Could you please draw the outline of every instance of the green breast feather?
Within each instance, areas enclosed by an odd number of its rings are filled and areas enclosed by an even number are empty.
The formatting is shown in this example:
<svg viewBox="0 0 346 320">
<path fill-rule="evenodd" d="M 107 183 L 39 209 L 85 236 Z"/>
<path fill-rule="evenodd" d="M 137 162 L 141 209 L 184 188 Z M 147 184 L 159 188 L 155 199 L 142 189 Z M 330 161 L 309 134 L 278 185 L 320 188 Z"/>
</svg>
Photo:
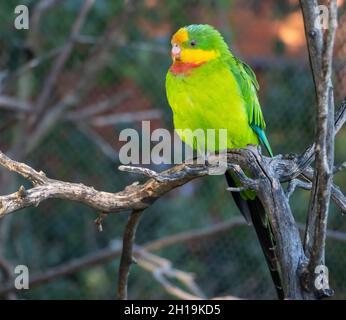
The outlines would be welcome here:
<svg viewBox="0 0 346 320">
<path fill-rule="evenodd" d="M 217 59 L 206 64 L 192 71 L 190 75 L 186 76 L 182 75 L 175 75 L 168 71 L 166 79 L 166 88 L 168 101 L 173 111 L 174 119 L 174 125 L 176 129 L 189 129 L 193 130 L 200 129 L 204 130 L 211 129 L 227 129 L 228 134 L 227 139 L 227 148 L 241 148 L 245 147 L 249 144 L 259 144 L 261 141 L 271 153 L 268 141 L 265 137 L 264 132 L 265 124 L 257 96 L 257 92 L 258 84 L 255 76 L 251 69 L 237 59 L 231 57 L 225 61 Z M 198 149 L 194 142 L 189 140 L 185 135 L 180 136 L 185 142 Z"/>
</svg>

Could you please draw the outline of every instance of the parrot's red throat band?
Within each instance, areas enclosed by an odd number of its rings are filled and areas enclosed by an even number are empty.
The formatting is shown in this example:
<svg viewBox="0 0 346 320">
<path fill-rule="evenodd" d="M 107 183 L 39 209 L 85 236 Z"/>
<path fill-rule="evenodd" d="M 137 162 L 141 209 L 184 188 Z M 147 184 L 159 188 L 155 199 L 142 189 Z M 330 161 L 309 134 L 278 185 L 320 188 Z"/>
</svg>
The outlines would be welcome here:
<svg viewBox="0 0 346 320">
<path fill-rule="evenodd" d="M 179 61 L 175 61 L 170 68 L 170 70 L 173 74 L 178 75 L 187 75 L 194 69 L 204 64 L 206 62 L 194 63 L 187 63 Z"/>
</svg>

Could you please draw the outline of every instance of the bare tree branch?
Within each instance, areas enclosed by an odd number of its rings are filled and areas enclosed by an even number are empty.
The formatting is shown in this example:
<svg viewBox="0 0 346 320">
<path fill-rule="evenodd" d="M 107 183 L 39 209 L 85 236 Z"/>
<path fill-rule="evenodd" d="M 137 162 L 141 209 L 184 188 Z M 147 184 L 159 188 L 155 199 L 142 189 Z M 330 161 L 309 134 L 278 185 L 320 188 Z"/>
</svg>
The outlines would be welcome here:
<svg viewBox="0 0 346 320">
<path fill-rule="evenodd" d="M 321 67 L 322 61 L 323 39 L 322 28 L 316 28 L 316 17 L 317 19 L 316 10 L 318 7 L 318 0 L 300 0 L 300 4 L 302 11 L 304 23 L 306 42 L 307 40 L 307 47 L 309 52 L 309 56 L 312 73 L 316 91 L 317 95 L 317 85 L 319 78 Z"/>
<path fill-rule="evenodd" d="M 289 184 L 288 188 L 286 192 L 286 196 L 289 198 L 297 188 L 300 188 L 306 190 L 311 190 L 312 186 L 311 181 L 313 178 L 313 170 L 310 166 L 309 170 L 306 170 L 302 176 L 305 178 L 304 181 L 299 179 L 294 179 L 289 182 Z M 335 205 L 340 209 L 342 214 L 346 214 L 346 198 L 345 196 L 342 192 L 339 187 L 334 184 L 332 184 L 331 189 L 331 198 Z M 308 182 L 305 181 L 307 180 Z"/>
<path fill-rule="evenodd" d="M 310 170 L 310 164 L 314 161 L 315 157 L 315 151 L 316 145 L 314 143 L 309 146 L 306 149 L 301 155 L 296 155 L 294 154 L 284 157 L 280 155 L 275 156 L 271 161 L 273 162 L 277 162 L 275 165 L 277 172 L 280 177 L 280 181 L 285 182 L 290 181 L 298 177 L 303 172 L 308 169 Z M 340 106 L 335 116 L 334 123 L 334 134 L 336 135 L 340 130 L 343 126 L 346 121 L 346 96 Z M 312 182 L 313 175 L 308 179 Z M 286 163 L 285 158 L 287 161 Z"/>
<path fill-rule="evenodd" d="M 202 291 L 195 282 L 193 274 L 187 273 L 173 268 L 171 261 L 157 256 L 150 253 L 142 249 L 138 249 L 140 250 L 136 250 L 136 258 L 138 262 L 138 265 L 145 269 L 153 274 L 154 278 L 162 285 L 167 292 L 181 299 L 186 300 L 196 299 L 198 300 L 202 299 L 206 299 L 206 297 Z M 178 280 L 188 288 L 191 292 L 187 292 L 178 287 L 170 282 L 167 278 L 173 278 Z"/>
<path fill-rule="evenodd" d="M 143 210 L 158 198 L 170 190 L 195 178 L 208 174 L 208 168 L 204 165 L 184 165 L 178 165 L 160 174 L 161 181 L 151 179 L 142 185 L 133 185 L 128 187 L 123 191 L 115 194 L 97 191 L 93 188 L 78 184 L 69 183 L 48 179 L 46 183 L 23 192 L 0 197 L 1 206 L 0 211 L 0 216 L 31 205 L 38 205 L 42 200 L 54 197 L 82 202 L 103 212 L 113 212 L 132 209 L 136 211 Z M 289 280 L 295 274 L 301 260 L 302 247 L 299 251 L 300 240 L 298 230 L 296 226 L 286 198 L 282 189 L 278 178 L 274 178 L 274 169 L 269 166 L 267 160 L 259 154 L 257 148 L 250 145 L 248 149 L 230 150 L 228 154 L 229 169 L 233 171 L 245 186 L 249 182 L 252 189 L 255 181 L 262 184 L 258 186 L 258 195 L 268 209 L 268 214 L 274 229 L 277 240 L 278 255 L 286 269 L 284 271 L 284 286 L 288 297 L 294 296 L 298 284 Z M 249 179 L 242 170 L 242 166 L 247 168 L 253 178 Z M 218 162 L 208 158 L 209 165 Z"/>
<path fill-rule="evenodd" d="M 328 214 L 331 191 L 334 161 L 334 100 L 331 80 L 332 66 L 332 59 L 334 40 L 337 24 L 337 7 L 336 0 L 329 1 L 329 19 L 328 28 L 325 32 L 321 57 L 311 55 L 310 58 L 312 62 L 319 60 L 321 64 L 320 72 L 315 74 L 314 69 L 317 98 L 317 121 L 315 155 L 315 167 L 314 176 L 310 201 L 304 245 L 305 252 L 309 260 L 307 268 L 309 269 L 309 278 L 306 286 L 310 287 L 310 290 L 314 290 L 314 271 L 317 265 L 324 265 L 325 257 L 325 244 Z M 332 292 L 328 289 L 317 293 L 328 296 Z"/>
<path fill-rule="evenodd" d="M 157 199 L 169 191 L 198 177 L 207 175 L 209 168 L 205 165 L 200 165 L 195 163 L 178 165 L 159 174 L 148 169 L 135 167 L 122 167 L 120 169 L 143 174 L 152 178 L 143 184 L 136 184 L 126 187 L 123 191 L 116 193 L 97 191 L 93 188 L 80 184 L 64 182 L 47 178 L 32 169 L 33 173 L 23 163 L 24 167 L 8 158 L 1 156 L 2 162 L 8 168 L 14 166 L 15 170 L 32 180 L 39 179 L 42 184 L 28 190 L 22 190 L 10 195 L 0 197 L 1 206 L 0 211 L 1 216 L 28 206 L 37 205 L 45 199 L 54 198 L 66 199 L 81 202 L 103 212 L 117 212 L 125 210 L 143 210 L 152 204 Z M 296 226 L 285 195 L 280 184 L 280 170 L 276 172 L 278 162 L 260 155 L 257 148 L 249 145 L 248 149 L 233 149 L 228 152 L 229 169 L 234 170 L 243 185 L 253 188 L 255 180 L 257 186 L 257 193 L 267 210 L 277 241 L 277 247 L 278 255 L 282 262 L 285 288 L 288 297 L 295 297 L 300 283 L 289 280 L 295 276 L 304 257 L 298 230 Z M 250 180 L 242 171 L 240 167 L 246 167 L 252 177 Z M 217 162 L 209 158 L 209 165 Z M 288 160 L 284 158 L 285 166 Z M 297 164 L 294 160 L 293 165 Z"/>
<path fill-rule="evenodd" d="M 133 112 L 126 112 L 109 115 L 96 116 L 91 119 L 90 122 L 91 125 L 97 127 L 101 127 L 123 123 L 129 123 L 138 121 L 147 120 L 160 119 L 162 116 L 162 111 L 155 109 L 151 109 L 149 110 Z"/>
<path fill-rule="evenodd" d="M 345 242 L 346 244 L 346 233 L 341 231 L 333 230 L 328 229 L 327 232 L 327 239 L 332 240 L 340 241 L 341 242 Z M 305 231 L 305 225 L 301 223 L 298 223 L 299 230 L 303 232 Z"/>
<path fill-rule="evenodd" d="M 346 169 L 346 161 L 343 162 L 339 164 L 334 166 L 333 172 L 334 174 L 343 170 Z"/>
<path fill-rule="evenodd" d="M 338 133 L 343 126 L 346 121 L 346 96 L 342 102 L 340 107 L 336 113 L 334 124 L 335 127 L 334 132 L 335 130 L 335 135 Z"/>
<path fill-rule="evenodd" d="M 44 86 L 39 96 L 36 104 L 36 108 L 35 121 L 41 117 L 41 113 L 45 108 L 48 101 L 50 97 L 56 81 L 59 75 L 71 53 L 76 40 L 84 23 L 87 16 L 95 1 L 96 0 L 86 0 L 81 7 L 80 11 L 72 27 L 70 35 L 64 46 L 62 50 L 58 56 L 47 78 L 44 83 Z"/>
<path fill-rule="evenodd" d="M 305 182 L 301 180 L 297 179 L 294 179 L 289 182 L 289 184 L 286 193 L 287 198 L 290 199 L 290 198 L 296 189 L 297 188 L 305 189 L 306 190 L 310 190 L 311 188 L 312 187 L 310 182 Z"/>
<path fill-rule="evenodd" d="M 119 300 L 123 300 L 127 299 L 127 286 L 130 269 L 131 264 L 135 261 L 133 255 L 133 249 L 135 238 L 136 231 L 141 217 L 143 213 L 143 210 L 134 210 L 129 216 L 129 218 L 123 234 L 123 244 L 120 264 L 119 268 L 118 289 L 117 296 Z"/>
<path fill-rule="evenodd" d="M 331 190 L 331 197 L 336 206 L 340 209 L 343 214 L 346 214 L 346 198 L 344 194 L 342 192 L 339 187 L 333 184 Z"/>
<path fill-rule="evenodd" d="M 206 167 L 199 165 L 189 166 L 184 164 L 175 166 L 160 175 L 166 176 L 166 180 L 162 182 L 152 179 L 141 185 L 132 185 L 117 193 L 98 191 L 91 187 L 86 186 L 82 184 L 65 182 L 47 178 L 42 172 L 38 172 L 25 164 L 14 161 L 7 157 L 0 150 L 0 165 L 12 171 L 15 171 L 34 183 L 35 187 L 21 193 L 19 198 L 18 192 L 5 196 L 0 196 L 0 217 L 23 208 L 31 206 L 37 206 L 43 201 L 52 198 L 57 198 L 80 202 L 85 204 L 102 212 L 118 212 L 126 210 L 141 210 L 146 208 L 157 199 L 169 191 L 195 178 L 207 175 L 208 171 Z"/>
<path fill-rule="evenodd" d="M 0 95 L 0 108 L 7 110 L 13 111 L 17 111 L 26 112 L 32 111 L 32 105 L 29 103 L 25 101 L 20 100 L 12 97 Z"/>
<path fill-rule="evenodd" d="M 23 163 L 20 163 L 9 158 L 4 154 L 0 151 L 0 165 L 9 170 L 17 173 L 33 183 L 33 185 L 42 185 L 49 181 L 48 180 L 43 172 L 38 172 L 27 165 Z"/>
<path fill-rule="evenodd" d="M 71 121 L 78 121 L 76 122 L 82 121 L 86 119 L 89 119 L 100 113 L 105 112 L 117 105 L 118 105 L 131 95 L 131 91 L 127 90 L 112 96 L 111 96 L 104 100 L 98 102 L 89 106 L 87 106 L 80 110 L 70 111 L 66 114 L 65 119 Z"/>
</svg>

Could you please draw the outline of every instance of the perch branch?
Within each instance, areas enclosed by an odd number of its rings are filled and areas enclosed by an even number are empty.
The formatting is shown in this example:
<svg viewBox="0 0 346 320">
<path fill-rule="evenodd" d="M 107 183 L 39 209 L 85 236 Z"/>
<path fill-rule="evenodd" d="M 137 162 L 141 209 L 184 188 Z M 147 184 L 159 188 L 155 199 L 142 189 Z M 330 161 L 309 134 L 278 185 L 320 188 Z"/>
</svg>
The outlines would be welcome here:
<svg viewBox="0 0 346 320">
<path fill-rule="evenodd" d="M 114 193 L 98 191 L 93 188 L 82 184 L 65 182 L 48 178 L 41 172 L 37 172 L 26 164 L 17 162 L 9 158 L 0 151 L 0 165 L 12 171 L 16 172 L 34 183 L 35 187 L 26 190 L 24 195 L 19 198 L 17 192 L 4 196 L 0 196 L 0 217 L 15 211 L 32 206 L 37 206 L 43 201 L 52 198 L 64 199 L 83 203 L 102 212 L 118 212 L 126 210 L 141 210 L 146 208 L 158 198 L 171 190 L 192 180 L 198 177 L 207 175 L 208 171 L 204 166 L 196 165 L 191 167 L 184 164 L 178 165 L 160 174 L 169 178 L 162 182 L 152 179 L 141 185 L 132 185 L 128 186 L 122 191 Z"/>
</svg>

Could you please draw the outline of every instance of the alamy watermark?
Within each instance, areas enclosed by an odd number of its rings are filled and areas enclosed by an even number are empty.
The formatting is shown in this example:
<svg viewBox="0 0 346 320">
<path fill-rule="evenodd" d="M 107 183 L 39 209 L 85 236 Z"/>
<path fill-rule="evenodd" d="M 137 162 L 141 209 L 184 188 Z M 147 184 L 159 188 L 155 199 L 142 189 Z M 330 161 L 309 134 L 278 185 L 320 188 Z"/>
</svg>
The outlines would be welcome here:
<svg viewBox="0 0 346 320">
<path fill-rule="evenodd" d="M 134 164 L 132 165 L 147 164 L 180 164 L 184 161 L 190 165 L 195 161 L 199 164 L 204 164 L 209 161 L 208 171 L 210 175 L 223 174 L 227 169 L 227 151 L 228 133 L 227 129 L 205 129 L 198 128 L 194 130 L 188 129 L 179 129 L 175 130 L 174 135 L 166 129 L 162 128 L 155 129 L 151 133 L 150 121 L 142 121 L 141 133 L 131 128 L 124 129 L 120 132 L 119 141 L 126 142 L 120 149 L 119 154 L 119 160 L 123 165 Z"/>
<path fill-rule="evenodd" d="M 14 12 L 16 16 L 14 20 L 14 27 L 18 30 L 26 29 L 27 31 L 29 28 L 29 10 L 27 6 L 25 5 L 19 5 L 15 7 Z"/>
<path fill-rule="evenodd" d="M 29 270 L 27 266 L 25 265 L 17 265 L 14 270 L 14 273 L 17 275 L 14 280 L 14 285 L 17 290 L 29 289 Z"/>
<path fill-rule="evenodd" d="M 14 10 L 14 12 L 16 16 L 14 21 L 14 25 L 17 30 L 21 30 L 24 29 L 28 30 L 29 28 L 29 10 L 27 6 L 25 5 L 17 5 Z M 329 25 L 329 10 L 327 6 L 325 5 L 319 5 L 315 7 L 315 12 L 316 16 L 314 24 L 315 29 L 328 29 Z"/>
<path fill-rule="evenodd" d="M 329 11 L 328 6 L 324 5 L 319 5 L 315 7 L 315 11 L 316 17 L 314 23 L 314 27 L 317 29 L 321 29 L 325 30 L 329 28 Z"/>
<path fill-rule="evenodd" d="M 329 284 L 329 271 L 326 265 L 319 265 L 317 267 L 316 265 L 315 271 L 316 277 L 314 283 L 316 289 L 319 290 L 326 290 L 330 289 Z"/>
</svg>

